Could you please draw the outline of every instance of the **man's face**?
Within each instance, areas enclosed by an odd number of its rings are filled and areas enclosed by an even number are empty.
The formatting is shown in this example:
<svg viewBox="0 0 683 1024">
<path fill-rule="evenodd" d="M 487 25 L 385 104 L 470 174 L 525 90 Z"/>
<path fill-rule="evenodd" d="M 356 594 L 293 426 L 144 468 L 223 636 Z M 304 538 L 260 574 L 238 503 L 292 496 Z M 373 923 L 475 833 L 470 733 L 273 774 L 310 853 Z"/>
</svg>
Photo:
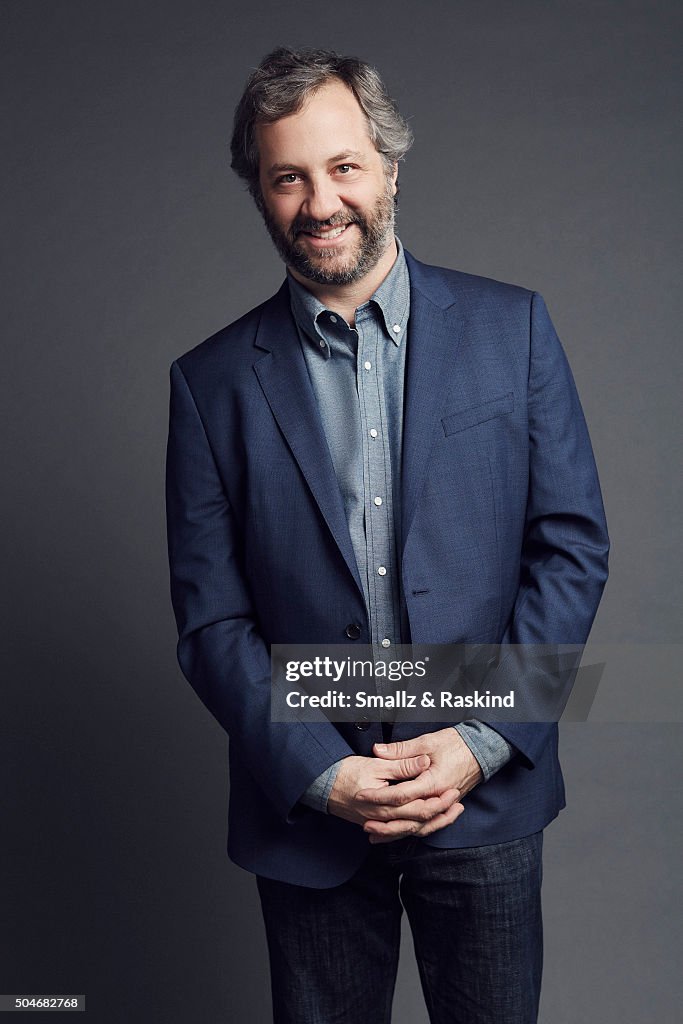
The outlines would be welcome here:
<svg viewBox="0 0 683 1024">
<path fill-rule="evenodd" d="M 336 79 L 317 90 L 299 112 L 255 129 L 259 155 L 261 197 L 256 200 L 276 248 L 287 265 L 306 278 L 322 285 L 344 285 L 357 281 L 374 268 L 393 241 L 397 166 L 390 175 L 368 134 L 365 117 L 351 90 Z"/>
</svg>

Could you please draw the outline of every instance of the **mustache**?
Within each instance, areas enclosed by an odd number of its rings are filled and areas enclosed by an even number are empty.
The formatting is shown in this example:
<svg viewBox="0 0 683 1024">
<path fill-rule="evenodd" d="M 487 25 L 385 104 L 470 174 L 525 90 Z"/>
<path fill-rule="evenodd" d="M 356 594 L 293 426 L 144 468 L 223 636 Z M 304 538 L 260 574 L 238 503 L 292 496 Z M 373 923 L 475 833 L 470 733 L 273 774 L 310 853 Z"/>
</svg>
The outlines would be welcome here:
<svg viewBox="0 0 683 1024">
<path fill-rule="evenodd" d="M 337 215 L 322 221 L 318 221 L 307 219 L 302 219 L 296 220 L 292 226 L 291 232 L 294 237 L 301 232 L 316 232 L 328 228 L 344 227 L 354 223 L 358 223 L 362 226 L 361 218 L 357 217 L 347 217 L 343 219 Z"/>
</svg>

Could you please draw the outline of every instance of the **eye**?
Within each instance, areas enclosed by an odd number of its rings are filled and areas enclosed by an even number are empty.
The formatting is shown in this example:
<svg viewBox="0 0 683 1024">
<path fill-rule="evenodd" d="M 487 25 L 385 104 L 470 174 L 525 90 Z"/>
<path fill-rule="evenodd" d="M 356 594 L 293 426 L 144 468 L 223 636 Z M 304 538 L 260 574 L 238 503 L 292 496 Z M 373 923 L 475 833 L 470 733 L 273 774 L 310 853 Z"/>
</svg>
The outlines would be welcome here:
<svg viewBox="0 0 683 1024">
<path fill-rule="evenodd" d="M 352 170 L 352 165 L 348 164 L 342 164 L 338 165 L 337 169 L 340 173 L 345 174 Z"/>
<path fill-rule="evenodd" d="M 295 182 L 298 177 L 297 173 L 291 172 L 281 176 L 276 179 L 276 184 L 278 185 L 282 184 L 287 185 L 295 183 Z"/>
</svg>

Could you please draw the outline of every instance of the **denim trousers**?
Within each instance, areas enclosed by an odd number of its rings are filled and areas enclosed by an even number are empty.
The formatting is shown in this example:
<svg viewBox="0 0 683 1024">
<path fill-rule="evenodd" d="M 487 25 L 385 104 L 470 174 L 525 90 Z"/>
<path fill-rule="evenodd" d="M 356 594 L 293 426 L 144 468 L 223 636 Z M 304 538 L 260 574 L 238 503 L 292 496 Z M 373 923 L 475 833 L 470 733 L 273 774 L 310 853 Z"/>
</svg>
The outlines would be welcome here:
<svg viewBox="0 0 683 1024">
<path fill-rule="evenodd" d="M 402 909 L 409 919 L 423 992 L 431 1024 L 536 1024 L 542 971 L 542 920 L 541 915 L 542 831 L 528 837 L 496 845 L 458 849 L 439 849 L 412 838 L 371 846 L 367 859 L 350 880 L 332 889 L 313 889 L 257 877 L 270 957 L 274 1024 L 390 1024 L 399 952 Z"/>
</svg>

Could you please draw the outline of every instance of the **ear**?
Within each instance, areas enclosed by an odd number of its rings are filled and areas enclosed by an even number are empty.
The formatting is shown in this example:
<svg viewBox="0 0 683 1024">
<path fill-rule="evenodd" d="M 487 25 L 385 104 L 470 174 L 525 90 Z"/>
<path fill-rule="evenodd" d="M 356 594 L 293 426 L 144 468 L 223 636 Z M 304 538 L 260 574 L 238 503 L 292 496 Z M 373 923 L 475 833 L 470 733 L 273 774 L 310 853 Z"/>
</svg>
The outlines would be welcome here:
<svg viewBox="0 0 683 1024">
<path fill-rule="evenodd" d="M 398 166 L 398 162 L 394 162 L 393 169 L 391 174 L 391 178 L 393 189 L 393 195 L 395 196 L 397 193 Z"/>
</svg>

